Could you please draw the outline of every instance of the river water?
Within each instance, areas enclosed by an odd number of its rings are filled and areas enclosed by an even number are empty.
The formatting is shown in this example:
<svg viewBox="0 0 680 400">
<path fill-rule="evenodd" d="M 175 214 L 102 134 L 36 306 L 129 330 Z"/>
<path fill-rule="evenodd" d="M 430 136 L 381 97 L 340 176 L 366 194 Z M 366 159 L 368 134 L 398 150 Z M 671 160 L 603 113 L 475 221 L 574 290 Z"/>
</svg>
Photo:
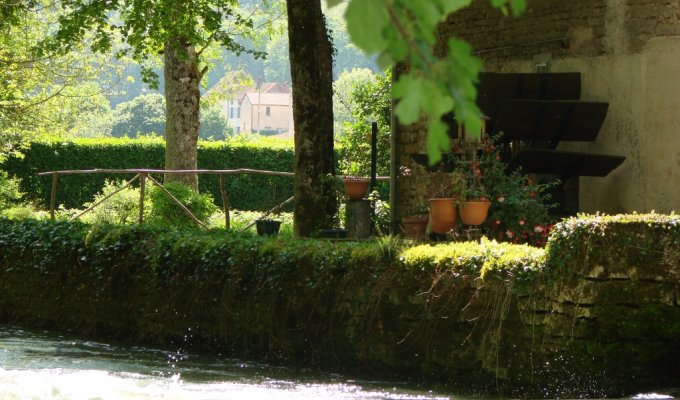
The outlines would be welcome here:
<svg viewBox="0 0 680 400">
<path fill-rule="evenodd" d="M 62 336 L 50 333 L 30 331 L 15 327 L 0 327 L 0 400 L 26 399 L 103 400 L 152 399 L 211 400 L 234 399 L 255 400 L 262 399 L 305 400 L 328 399 L 392 399 L 399 400 L 422 399 L 464 399 L 462 397 L 420 389 L 415 390 L 400 382 L 371 382 L 347 379 L 342 376 L 276 367 L 214 356 L 188 354 L 149 348 L 109 344 Z M 649 393 L 633 397 L 639 399 L 672 399 L 673 397 Z"/>
<path fill-rule="evenodd" d="M 262 399 L 304 400 L 325 399 L 446 399 L 455 398 L 446 394 L 410 389 L 403 383 L 357 381 L 330 374 L 274 367 L 262 364 L 204 355 L 197 355 L 139 347 L 108 344 L 41 332 L 30 331 L 15 327 L 0 327 L 0 400 L 21 399 L 76 399 L 81 400 L 172 399 L 192 400 L 243 399 L 253 400 Z"/>
</svg>

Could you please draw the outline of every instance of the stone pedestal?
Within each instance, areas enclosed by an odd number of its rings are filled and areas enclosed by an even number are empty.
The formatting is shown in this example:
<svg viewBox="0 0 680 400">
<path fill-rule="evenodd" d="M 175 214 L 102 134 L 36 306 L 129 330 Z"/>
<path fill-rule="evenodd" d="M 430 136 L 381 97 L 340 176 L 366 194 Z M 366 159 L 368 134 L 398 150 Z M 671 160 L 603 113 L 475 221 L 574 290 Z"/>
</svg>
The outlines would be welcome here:
<svg viewBox="0 0 680 400">
<path fill-rule="evenodd" d="M 365 238 L 371 236 L 371 219 L 372 211 L 370 201 L 365 199 L 360 200 L 351 200 L 346 203 L 346 213 L 345 226 L 348 232 L 348 237 L 353 238 Z"/>
</svg>

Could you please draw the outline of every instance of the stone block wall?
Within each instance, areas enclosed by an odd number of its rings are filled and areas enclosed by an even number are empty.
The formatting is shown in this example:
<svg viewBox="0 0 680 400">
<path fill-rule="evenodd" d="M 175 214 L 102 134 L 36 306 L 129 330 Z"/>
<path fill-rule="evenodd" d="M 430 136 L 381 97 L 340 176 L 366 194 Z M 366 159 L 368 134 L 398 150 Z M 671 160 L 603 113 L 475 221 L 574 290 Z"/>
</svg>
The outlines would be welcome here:
<svg viewBox="0 0 680 400">
<path fill-rule="evenodd" d="M 470 7 L 452 15 L 440 27 L 436 53 L 444 55 L 447 37 L 454 36 L 468 40 L 484 64 L 483 70 L 491 72 L 536 72 L 538 64 L 545 64 L 550 72 L 580 72 L 582 76 L 582 100 L 610 103 L 608 115 L 596 141 L 591 143 L 562 143 L 559 149 L 626 156 L 624 164 L 604 178 L 580 177 L 580 205 L 582 211 L 617 213 L 658 211 L 669 212 L 680 208 L 680 137 L 677 133 L 680 117 L 676 111 L 680 106 L 680 24 L 680 2 L 669 0 L 529 0 L 526 12 L 518 17 L 508 17 L 491 7 L 488 0 L 476 0 Z M 410 166 L 410 152 L 423 153 L 426 126 L 400 126 L 401 165 Z M 407 216 L 422 199 L 415 198 L 414 182 L 405 182 L 400 189 L 399 216 Z M 426 185 L 427 176 L 410 179 L 420 185 Z M 551 40 L 566 37 L 565 42 Z"/>
</svg>

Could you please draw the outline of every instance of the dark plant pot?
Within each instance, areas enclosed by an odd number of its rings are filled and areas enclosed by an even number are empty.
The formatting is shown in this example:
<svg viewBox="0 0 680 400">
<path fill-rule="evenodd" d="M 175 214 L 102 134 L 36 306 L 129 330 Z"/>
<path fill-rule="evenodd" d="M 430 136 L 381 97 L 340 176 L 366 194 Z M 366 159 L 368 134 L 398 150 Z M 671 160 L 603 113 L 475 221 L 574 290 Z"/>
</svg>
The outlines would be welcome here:
<svg viewBox="0 0 680 400">
<path fill-rule="evenodd" d="M 258 219 L 256 222 L 256 228 L 258 235 L 263 236 L 273 236 L 278 234 L 281 225 L 281 221 L 271 220 Z"/>
<path fill-rule="evenodd" d="M 319 229 L 319 237 L 322 238 L 334 238 L 339 239 L 348 237 L 347 236 L 347 230 L 343 229 L 333 228 L 322 228 L 324 229 Z"/>
<path fill-rule="evenodd" d="M 428 216 L 412 216 L 402 218 L 403 229 L 405 236 L 412 238 L 420 238 L 425 236 L 426 230 L 428 222 Z"/>
</svg>

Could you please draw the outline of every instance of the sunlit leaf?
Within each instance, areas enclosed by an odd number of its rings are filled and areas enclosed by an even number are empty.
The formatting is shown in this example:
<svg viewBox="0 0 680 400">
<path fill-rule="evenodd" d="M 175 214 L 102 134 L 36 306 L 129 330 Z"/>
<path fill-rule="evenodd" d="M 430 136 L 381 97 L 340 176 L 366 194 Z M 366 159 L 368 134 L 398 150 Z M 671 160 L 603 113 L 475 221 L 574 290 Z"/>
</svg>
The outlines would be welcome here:
<svg viewBox="0 0 680 400">
<path fill-rule="evenodd" d="M 347 22 L 347 29 L 351 39 L 354 43 L 368 54 L 373 54 L 383 50 L 387 46 L 387 42 L 382 33 L 384 28 L 389 24 L 389 16 L 383 1 L 379 0 L 352 0 L 347 7 L 345 14 Z"/>
</svg>

